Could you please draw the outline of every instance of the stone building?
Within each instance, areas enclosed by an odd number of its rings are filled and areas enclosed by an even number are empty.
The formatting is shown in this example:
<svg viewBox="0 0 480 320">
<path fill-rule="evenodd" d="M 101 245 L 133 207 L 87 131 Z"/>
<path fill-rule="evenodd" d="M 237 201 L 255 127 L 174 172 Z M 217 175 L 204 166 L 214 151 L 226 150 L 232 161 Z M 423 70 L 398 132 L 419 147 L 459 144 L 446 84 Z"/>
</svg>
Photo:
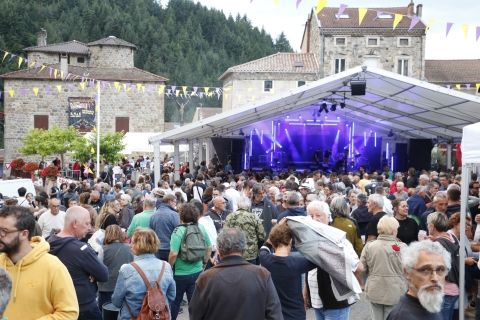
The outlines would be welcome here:
<svg viewBox="0 0 480 320">
<path fill-rule="evenodd" d="M 414 78 L 424 79 L 425 73 L 425 52 L 426 26 L 419 20 L 415 26 L 410 29 L 412 19 L 422 18 L 422 4 L 417 5 L 416 10 L 412 1 L 407 7 L 369 8 L 361 24 L 359 24 L 359 8 L 346 8 L 342 14 L 338 15 L 339 7 L 326 7 L 316 15 L 313 10 L 306 22 L 301 45 L 301 51 L 307 53 L 315 53 L 319 61 L 321 78 L 361 65 L 373 66 Z M 404 16 L 397 27 L 393 29 L 395 14 Z"/>
<path fill-rule="evenodd" d="M 223 111 L 228 111 L 270 96 L 284 92 L 305 84 L 319 79 L 319 64 L 314 53 L 277 53 L 266 57 L 228 68 L 219 78 L 223 83 Z"/>
<path fill-rule="evenodd" d="M 96 90 L 100 87 L 100 124 L 101 132 L 164 132 L 164 95 L 161 89 L 168 79 L 134 67 L 134 53 L 137 46 L 112 36 L 86 44 L 75 40 L 63 43 L 47 44 L 47 33 L 43 30 L 37 34 L 37 46 L 25 48 L 30 68 L 3 74 L 5 94 L 4 98 L 5 126 L 5 162 L 9 162 L 20 155 L 18 151 L 27 132 L 33 128 L 47 129 L 55 125 L 61 127 L 72 125 L 85 132 L 91 131 L 95 125 L 98 99 Z"/>
</svg>

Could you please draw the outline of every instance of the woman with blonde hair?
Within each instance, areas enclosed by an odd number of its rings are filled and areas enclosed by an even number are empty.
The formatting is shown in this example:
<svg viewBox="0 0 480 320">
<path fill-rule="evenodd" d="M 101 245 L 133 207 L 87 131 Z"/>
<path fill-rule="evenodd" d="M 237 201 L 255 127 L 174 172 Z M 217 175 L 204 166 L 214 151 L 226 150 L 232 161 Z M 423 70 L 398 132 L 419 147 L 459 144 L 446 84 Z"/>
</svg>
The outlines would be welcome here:
<svg viewBox="0 0 480 320">
<path fill-rule="evenodd" d="M 97 217 L 95 225 L 95 229 L 101 229 L 105 230 L 108 226 L 113 224 L 118 225 L 117 217 L 121 209 L 120 204 L 117 200 L 109 200 L 102 206 Z"/>
<path fill-rule="evenodd" d="M 105 233 L 104 243 L 98 257 L 100 258 L 108 269 L 108 280 L 105 282 L 98 282 L 98 305 L 101 310 L 104 304 L 111 302 L 111 297 L 114 290 L 120 268 L 124 264 L 130 263 L 133 259 L 133 255 L 129 246 L 124 243 L 126 236 L 125 234 L 118 225 L 111 225 L 106 228 Z"/>
<path fill-rule="evenodd" d="M 176 295 L 176 289 L 171 266 L 166 262 L 158 259 L 154 256 L 160 246 L 160 242 L 155 232 L 148 228 L 137 228 L 132 237 L 132 241 L 131 245 L 134 256 L 134 262 L 121 266 L 115 288 L 112 297 L 112 304 L 121 309 L 118 318 L 120 320 L 129 320 L 137 317 L 141 307 L 147 288 L 139 272 L 143 272 L 150 283 L 158 283 L 164 295 L 169 307 Z"/>
<path fill-rule="evenodd" d="M 383 320 L 387 319 L 388 315 L 395 305 L 399 302 L 400 298 L 408 289 L 402 266 L 401 253 L 407 246 L 402 242 L 397 239 L 397 231 L 400 223 L 393 217 L 384 216 L 378 221 L 377 228 L 379 236 L 374 240 L 366 243 L 360 258 L 368 275 L 365 290 L 366 297 L 370 303 L 371 319 L 376 320 Z"/>
</svg>

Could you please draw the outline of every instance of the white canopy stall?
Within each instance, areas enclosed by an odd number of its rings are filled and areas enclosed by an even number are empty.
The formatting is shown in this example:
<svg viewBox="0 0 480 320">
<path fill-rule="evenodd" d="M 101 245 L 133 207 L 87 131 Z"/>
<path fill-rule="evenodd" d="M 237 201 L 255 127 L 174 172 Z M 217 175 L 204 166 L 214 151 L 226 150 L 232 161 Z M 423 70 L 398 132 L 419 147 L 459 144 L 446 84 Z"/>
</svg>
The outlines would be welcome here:
<svg viewBox="0 0 480 320">
<path fill-rule="evenodd" d="M 471 177 L 472 170 L 480 165 L 480 122 L 463 127 L 463 133 L 461 146 L 462 150 L 462 175 L 461 198 L 461 209 L 460 248 L 460 285 L 459 283 L 460 291 L 459 307 L 460 313 L 460 319 L 464 319 L 464 300 L 465 290 L 461 288 L 465 288 L 465 263 L 464 265 L 466 251 L 461 248 L 465 248 L 466 240 L 465 230 L 469 191 L 469 184 Z"/>
</svg>

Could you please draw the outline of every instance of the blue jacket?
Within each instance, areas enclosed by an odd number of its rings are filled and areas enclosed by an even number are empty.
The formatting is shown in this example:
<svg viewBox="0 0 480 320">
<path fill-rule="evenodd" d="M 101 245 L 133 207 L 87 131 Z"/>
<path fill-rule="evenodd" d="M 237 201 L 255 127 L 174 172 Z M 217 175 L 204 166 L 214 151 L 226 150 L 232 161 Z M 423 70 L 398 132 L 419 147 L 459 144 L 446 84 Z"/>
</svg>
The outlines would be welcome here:
<svg viewBox="0 0 480 320">
<path fill-rule="evenodd" d="M 160 250 L 170 250 L 170 239 L 174 229 L 180 224 L 179 214 L 172 208 L 166 204 L 162 203 L 160 207 L 156 210 L 155 214 L 151 216 L 150 221 L 149 227 L 156 233 L 159 238 L 160 242 Z"/>
<path fill-rule="evenodd" d="M 423 213 L 427 210 L 424 199 L 420 196 L 418 194 L 414 194 L 407 200 L 408 208 L 409 206 L 408 214 L 420 218 Z"/>
<path fill-rule="evenodd" d="M 112 296 L 112 302 L 116 307 L 121 308 L 118 319 L 121 320 L 129 320 L 132 318 L 126 305 L 127 302 L 135 318 L 138 315 L 147 289 L 140 275 L 131 264 L 124 264 L 120 269 L 115 289 Z M 143 254 L 138 256 L 134 256 L 134 260 L 144 272 L 151 283 L 152 286 L 160 274 L 162 263 L 165 263 L 165 271 L 160 283 L 161 289 L 169 306 L 175 298 L 176 294 L 176 288 L 171 267 L 168 263 L 158 259 L 152 254 Z"/>
<path fill-rule="evenodd" d="M 289 208 L 280 214 L 277 219 L 278 219 L 278 222 L 280 222 L 280 220 L 288 216 L 306 216 L 306 213 L 305 208 L 301 207 L 292 207 L 290 208 Z"/>
<path fill-rule="evenodd" d="M 67 268 L 73 281 L 79 305 L 81 311 L 88 309 L 92 303 L 95 303 L 97 288 L 96 282 L 93 282 L 89 279 L 93 278 L 98 281 L 104 282 L 108 280 L 108 269 L 98 258 L 94 250 L 87 244 L 72 237 L 59 237 L 54 234 L 48 240 L 50 247 L 50 253 L 58 257 Z"/>
</svg>

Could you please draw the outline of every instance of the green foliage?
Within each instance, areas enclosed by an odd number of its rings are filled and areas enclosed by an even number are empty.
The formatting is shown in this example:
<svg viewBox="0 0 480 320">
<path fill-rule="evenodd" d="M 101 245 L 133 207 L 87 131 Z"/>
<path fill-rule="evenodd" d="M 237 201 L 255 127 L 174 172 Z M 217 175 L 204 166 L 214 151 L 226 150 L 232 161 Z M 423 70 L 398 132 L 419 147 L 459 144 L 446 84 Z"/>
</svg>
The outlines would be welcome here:
<svg viewBox="0 0 480 320">
<path fill-rule="evenodd" d="M 100 136 L 100 160 L 109 162 L 110 164 L 120 160 L 123 156 L 122 152 L 125 147 L 123 140 L 124 133 L 118 132 L 113 133 L 108 133 Z M 83 163 L 91 159 L 96 161 L 97 143 L 97 135 L 91 135 L 87 138 L 82 136 L 73 143 L 72 150 L 74 158 Z"/>
<path fill-rule="evenodd" d="M 38 129 L 34 128 L 29 131 L 25 137 L 23 144 L 23 147 L 19 150 L 21 154 L 28 155 L 39 155 L 42 157 L 42 161 L 46 156 L 53 154 L 47 136 L 49 132 L 42 129 Z"/>
<path fill-rule="evenodd" d="M 276 51 L 279 52 L 293 52 L 293 50 L 288 40 L 283 32 L 281 32 L 281 33 L 277 38 L 274 46 Z"/>
<path fill-rule="evenodd" d="M 23 48 L 36 45 L 36 34 L 42 27 L 48 31 L 48 43 L 53 43 L 76 40 L 86 43 L 113 35 L 135 44 L 138 48 L 135 54 L 135 66 L 167 77 L 170 85 L 183 85 L 217 87 L 222 85 L 217 78 L 229 67 L 272 54 L 278 51 L 291 51 L 291 47 L 285 37 L 281 35 L 274 44 L 271 37 L 262 29 L 254 28 L 246 16 L 226 17 L 222 11 L 205 7 L 190 0 L 170 0 L 164 8 L 158 0 L 101 0 L 57 0 L 53 1 L 41 0 L 1 0 L 0 5 L 0 49 L 20 53 Z M 179 119 L 175 101 L 171 104 L 167 103 L 166 121 Z M 200 102 L 205 107 L 219 106 L 220 102 L 210 99 L 213 101 L 192 101 L 187 108 L 194 110 Z M 16 69 L 15 63 L 0 64 L 0 74 Z"/>
</svg>

